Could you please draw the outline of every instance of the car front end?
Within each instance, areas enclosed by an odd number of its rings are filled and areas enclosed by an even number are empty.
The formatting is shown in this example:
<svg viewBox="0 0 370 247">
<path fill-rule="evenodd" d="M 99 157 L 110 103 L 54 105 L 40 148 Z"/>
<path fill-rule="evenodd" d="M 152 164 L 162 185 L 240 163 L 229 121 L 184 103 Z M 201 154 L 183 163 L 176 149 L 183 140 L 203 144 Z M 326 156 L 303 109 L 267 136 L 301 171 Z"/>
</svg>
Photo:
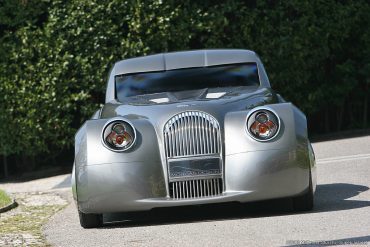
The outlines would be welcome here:
<svg viewBox="0 0 370 247">
<path fill-rule="evenodd" d="M 135 60 L 114 67 L 108 83 L 106 105 L 90 120 L 86 121 L 75 136 L 75 161 L 72 177 L 73 195 L 79 209 L 81 224 L 88 227 L 102 223 L 101 214 L 108 213 L 150 210 L 154 208 L 227 202 L 249 202 L 280 198 L 294 198 L 298 209 L 310 209 L 316 184 L 316 170 L 314 153 L 307 136 L 306 116 L 294 105 L 286 102 L 269 87 L 268 79 L 258 58 L 253 52 L 245 51 L 241 57 L 238 50 L 226 51 L 201 51 L 158 56 Z M 137 70 L 139 60 L 141 67 L 144 61 L 148 62 L 147 72 L 123 73 L 122 68 L 132 67 Z M 231 52 L 235 60 L 212 64 L 225 58 Z M 155 61 L 163 63 L 163 68 L 152 68 Z M 170 61 L 173 67 L 167 68 Z M 190 67 L 198 62 L 198 66 Z"/>
</svg>

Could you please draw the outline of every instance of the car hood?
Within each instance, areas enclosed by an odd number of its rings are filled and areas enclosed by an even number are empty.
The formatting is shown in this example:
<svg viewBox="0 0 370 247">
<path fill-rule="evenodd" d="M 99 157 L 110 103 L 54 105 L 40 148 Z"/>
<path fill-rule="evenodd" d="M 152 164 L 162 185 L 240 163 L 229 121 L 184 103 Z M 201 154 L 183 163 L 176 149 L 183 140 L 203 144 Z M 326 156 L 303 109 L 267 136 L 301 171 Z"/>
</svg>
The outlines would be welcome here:
<svg viewBox="0 0 370 247">
<path fill-rule="evenodd" d="M 122 102 L 114 101 L 107 103 L 102 109 L 101 114 L 101 118 L 109 118 L 121 116 L 129 120 L 136 120 L 143 119 L 151 121 L 155 125 L 163 126 L 167 120 L 177 113 L 188 111 L 201 111 L 209 113 L 218 119 L 222 125 L 224 116 L 228 112 L 246 110 L 262 105 L 275 103 L 277 100 L 276 95 L 271 88 L 251 87 L 234 87 L 232 88 L 221 88 L 209 90 L 209 89 L 183 91 L 179 92 L 170 92 L 129 97 Z"/>
</svg>

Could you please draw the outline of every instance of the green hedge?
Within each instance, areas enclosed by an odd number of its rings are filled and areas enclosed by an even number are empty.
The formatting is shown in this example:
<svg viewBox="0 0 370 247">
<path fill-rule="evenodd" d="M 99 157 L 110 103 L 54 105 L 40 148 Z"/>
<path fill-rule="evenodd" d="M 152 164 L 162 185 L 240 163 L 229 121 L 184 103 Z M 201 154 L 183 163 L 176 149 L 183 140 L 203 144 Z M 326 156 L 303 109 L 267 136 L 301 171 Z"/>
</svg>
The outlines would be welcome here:
<svg viewBox="0 0 370 247">
<path fill-rule="evenodd" d="M 26 157 L 39 157 L 46 154 L 52 157 L 71 147 L 75 130 L 103 103 L 107 74 L 114 62 L 120 59 L 166 51 L 207 48 L 243 48 L 255 50 L 264 62 L 274 89 L 307 113 L 311 133 L 321 133 L 346 129 L 368 127 L 370 70 L 370 4 L 368 0 L 341 1 L 337 0 L 319 1 L 241 1 L 150 1 L 92 0 L 88 1 L 34 0 L 8 0 L 1 3 L 0 11 L 0 154 L 4 156 L 14 155 Z"/>
</svg>

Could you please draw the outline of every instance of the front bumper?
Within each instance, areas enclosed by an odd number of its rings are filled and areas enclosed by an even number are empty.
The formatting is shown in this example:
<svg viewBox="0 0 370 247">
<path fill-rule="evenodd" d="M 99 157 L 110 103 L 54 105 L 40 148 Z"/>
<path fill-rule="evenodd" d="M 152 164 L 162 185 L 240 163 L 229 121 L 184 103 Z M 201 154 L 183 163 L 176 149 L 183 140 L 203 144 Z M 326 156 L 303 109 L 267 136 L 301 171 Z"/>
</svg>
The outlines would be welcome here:
<svg viewBox="0 0 370 247">
<path fill-rule="evenodd" d="M 103 213 L 137 211 L 149 210 L 154 208 L 214 203 L 227 202 L 247 202 L 295 196 L 307 190 L 309 182 L 310 163 L 305 159 L 298 159 L 296 150 L 282 149 L 277 149 L 238 153 L 225 156 L 224 165 L 224 190 L 221 195 L 194 199 L 174 199 L 169 197 L 167 181 L 164 176 L 161 161 L 121 163 L 108 163 L 84 166 L 80 166 L 74 185 L 76 199 L 80 210 L 85 213 Z"/>
</svg>

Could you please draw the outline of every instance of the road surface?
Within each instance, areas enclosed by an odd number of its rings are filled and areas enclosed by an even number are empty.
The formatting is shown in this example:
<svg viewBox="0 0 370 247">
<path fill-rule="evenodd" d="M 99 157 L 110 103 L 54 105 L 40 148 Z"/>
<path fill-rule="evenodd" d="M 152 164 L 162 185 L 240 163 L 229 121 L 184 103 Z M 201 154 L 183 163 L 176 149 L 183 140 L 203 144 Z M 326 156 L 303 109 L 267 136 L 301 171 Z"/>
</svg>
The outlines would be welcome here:
<svg viewBox="0 0 370 247">
<path fill-rule="evenodd" d="M 44 232 L 49 242 L 56 246 L 167 246 L 314 246 L 343 245 L 370 246 L 370 136 L 322 142 L 313 144 L 316 155 L 318 168 L 318 185 L 315 198 L 315 207 L 313 211 L 305 213 L 294 213 L 284 212 L 280 201 L 250 204 L 242 206 L 238 205 L 210 207 L 195 207 L 165 210 L 158 210 L 153 212 L 137 214 L 108 216 L 105 220 L 115 221 L 122 220 L 119 222 L 107 224 L 101 229 L 84 229 L 80 227 L 75 206 L 72 202 L 66 209 L 53 217 L 44 228 Z"/>
</svg>

